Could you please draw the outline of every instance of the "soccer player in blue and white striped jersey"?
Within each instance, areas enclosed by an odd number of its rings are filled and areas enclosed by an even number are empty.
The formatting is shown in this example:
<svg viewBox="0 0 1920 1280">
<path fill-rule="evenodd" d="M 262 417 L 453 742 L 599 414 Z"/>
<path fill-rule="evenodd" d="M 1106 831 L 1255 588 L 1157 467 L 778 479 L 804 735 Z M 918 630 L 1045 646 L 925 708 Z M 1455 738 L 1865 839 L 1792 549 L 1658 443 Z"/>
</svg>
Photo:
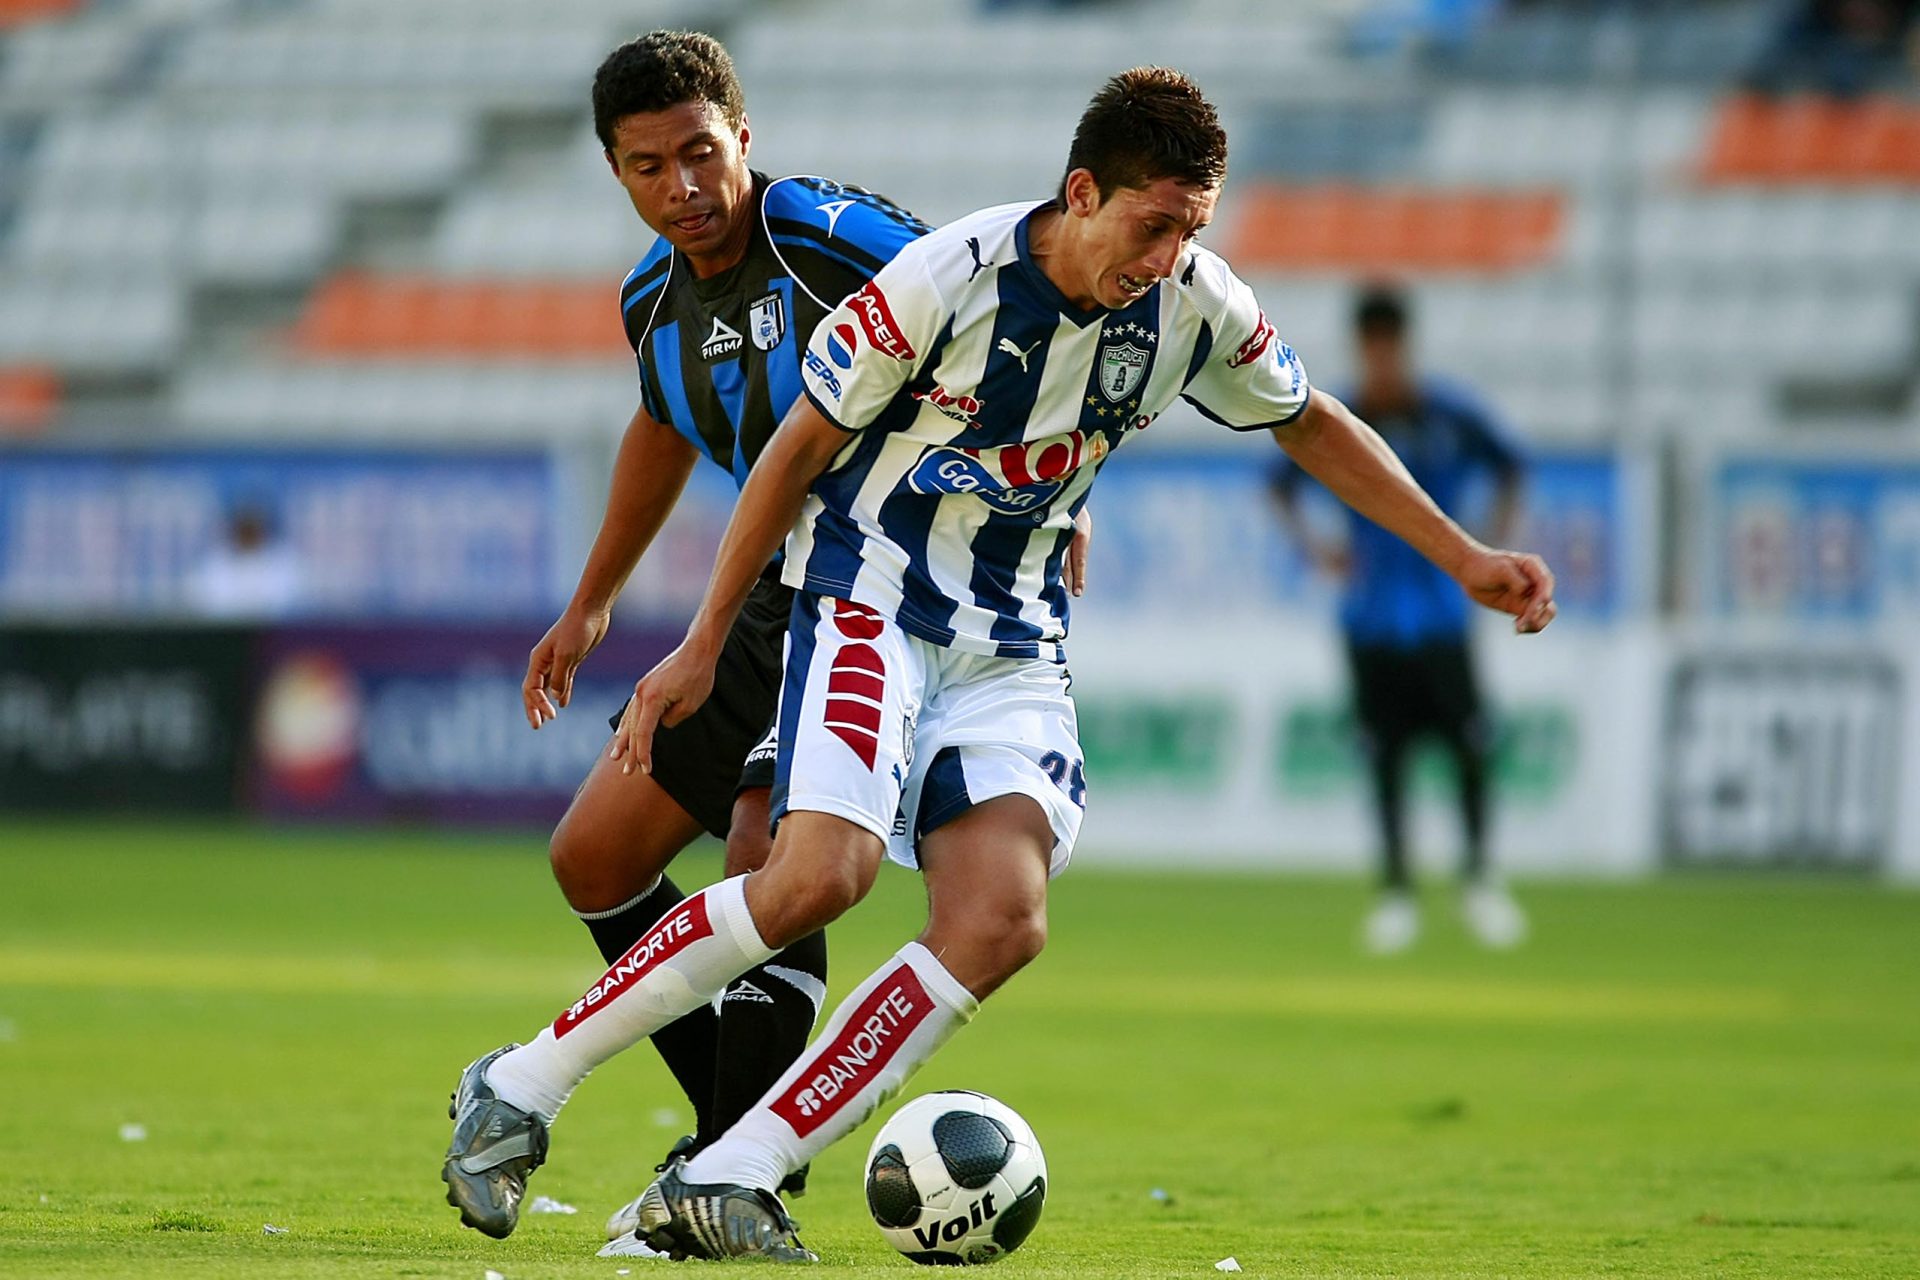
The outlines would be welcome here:
<svg viewBox="0 0 1920 1280">
<path fill-rule="evenodd" d="M 1084 113 L 1055 199 L 982 211 L 909 244 L 816 328 L 801 365 L 807 399 L 790 411 L 744 487 L 704 601 L 684 644 L 640 683 L 613 748 L 649 770 L 654 727 L 687 717 L 709 696 L 719 644 L 769 556 L 786 540 L 785 579 L 797 592 L 787 643 L 773 807 L 779 826 L 766 868 L 696 893 L 658 925 L 646 960 L 605 978 L 525 1052 L 562 1089 L 634 1038 L 710 998 L 736 974 L 837 917 L 868 891 L 884 853 L 922 870 L 931 899 L 927 927 L 848 997 L 813 1044 L 747 1115 L 692 1161 L 675 1160 L 639 1201 L 640 1234 L 677 1255 L 808 1258 L 772 1193 L 783 1177 L 860 1123 L 1044 945 L 1047 880 L 1068 862 L 1087 792 L 1062 646 L 1069 621 L 1059 574 L 1074 522 L 1103 460 L 1182 397 L 1231 430 L 1269 430 L 1293 459 L 1353 507 L 1409 542 L 1482 603 L 1515 615 L 1520 631 L 1540 630 L 1553 617 L 1552 578 L 1538 558 L 1490 549 L 1472 540 L 1420 490 L 1375 433 L 1333 398 L 1314 388 L 1243 282 L 1194 239 L 1210 220 L 1226 167 L 1226 139 L 1212 107 L 1184 75 L 1143 67 L 1111 79 Z"/>
</svg>

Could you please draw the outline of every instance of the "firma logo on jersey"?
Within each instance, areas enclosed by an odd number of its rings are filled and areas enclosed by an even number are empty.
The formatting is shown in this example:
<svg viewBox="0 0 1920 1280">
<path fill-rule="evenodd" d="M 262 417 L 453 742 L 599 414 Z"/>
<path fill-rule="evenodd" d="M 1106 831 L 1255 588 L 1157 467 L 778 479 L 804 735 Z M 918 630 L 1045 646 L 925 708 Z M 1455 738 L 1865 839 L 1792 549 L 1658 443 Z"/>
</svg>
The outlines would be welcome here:
<svg viewBox="0 0 1920 1280">
<path fill-rule="evenodd" d="M 702 359 L 710 362 L 738 354 L 744 348 L 745 340 L 740 333 L 723 322 L 719 317 L 715 316 L 712 321 L 712 330 L 700 346 L 700 354 Z"/>
</svg>

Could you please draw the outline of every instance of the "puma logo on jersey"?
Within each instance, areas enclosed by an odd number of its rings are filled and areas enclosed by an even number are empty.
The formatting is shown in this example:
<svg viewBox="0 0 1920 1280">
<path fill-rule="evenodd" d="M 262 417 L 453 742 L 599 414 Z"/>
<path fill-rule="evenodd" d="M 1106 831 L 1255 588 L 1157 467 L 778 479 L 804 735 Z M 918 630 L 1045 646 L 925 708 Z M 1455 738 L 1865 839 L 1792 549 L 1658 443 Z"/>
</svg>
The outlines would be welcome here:
<svg viewBox="0 0 1920 1280">
<path fill-rule="evenodd" d="M 827 234 L 829 239 L 833 237 L 838 218 L 855 202 L 849 199 L 843 199 L 826 203 L 818 206 L 818 211 L 826 215 L 827 221 Z"/>
<path fill-rule="evenodd" d="M 974 264 L 968 276 L 969 283 L 984 269 L 995 264 L 983 261 L 981 254 L 981 247 L 979 239 L 974 237 L 969 237 L 966 241 Z"/>
<path fill-rule="evenodd" d="M 1014 344 L 1010 338 L 1003 337 L 998 342 L 997 349 L 1002 352 L 1018 359 L 1023 373 L 1029 372 L 1028 365 L 1028 357 L 1044 340 L 1037 340 L 1024 350 Z"/>
<path fill-rule="evenodd" d="M 744 346 L 744 337 L 716 316 L 710 334 L 701 344 L 700 353 L 703 360 L 711 361 L 737 354 Z"/>
</svg>

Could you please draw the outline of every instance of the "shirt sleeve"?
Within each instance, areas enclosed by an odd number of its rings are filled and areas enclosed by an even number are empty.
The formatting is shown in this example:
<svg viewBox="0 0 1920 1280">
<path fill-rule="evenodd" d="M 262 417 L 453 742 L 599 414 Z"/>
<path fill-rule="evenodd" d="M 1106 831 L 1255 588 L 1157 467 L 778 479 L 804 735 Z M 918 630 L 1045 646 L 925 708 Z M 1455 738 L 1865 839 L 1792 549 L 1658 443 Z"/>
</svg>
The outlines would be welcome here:
<svg viewBox="0 0 1920 1280">
<path fill-rule="evenodd" d="M 1247 431 L 1284 425 L 1297 419 L 1307 406 L 1312 391 L 1303 365 L 1291 347 L 1281 340 L 1248 288 L 1216 257 L 1209 255 L 1192 263 L 1193 294 L 1210 327 L 1212 342 L 1208 355 L 1184 390 L 1184 397 L 1209 418 L 1235 430 Z"/>
<path fill-rule="evenodd" d="M 922 255 L 904 252 L 838 305 L 816 326 L 802 359 L 802 384 L 808 398 L 825 417 L 847 431 L 857 431 L 869 425 L 900 393 L 925 358 L 946 317 L 945 308 Z"/>
</svg>

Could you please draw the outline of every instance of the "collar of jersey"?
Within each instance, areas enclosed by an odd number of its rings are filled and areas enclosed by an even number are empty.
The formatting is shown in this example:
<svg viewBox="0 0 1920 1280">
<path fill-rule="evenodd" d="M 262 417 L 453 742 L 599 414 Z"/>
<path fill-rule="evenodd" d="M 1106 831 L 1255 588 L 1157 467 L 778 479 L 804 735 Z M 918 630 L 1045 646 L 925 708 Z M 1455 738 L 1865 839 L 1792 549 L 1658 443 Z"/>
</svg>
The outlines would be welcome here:
<svg viewBox="0 0 1920 1280">
<path fill-rule="evenodd" d="M 1015 244 L 1017 260 L 1030 279 L 1042 299 L 1048 302 L 1063 316 L 1082 328 L 1098 323 L 1111 313 L 1110 309 L 1099 306 L 1084 311 L 1073 304 L 1032 258 L 1030 247 L 1030 224 L 1033 217 L 1043 210 L 1057 207 L 1057 201 L 1050 200 L 1038 204 L 1019 220 L 1015 232 Z"/>
</svg>

